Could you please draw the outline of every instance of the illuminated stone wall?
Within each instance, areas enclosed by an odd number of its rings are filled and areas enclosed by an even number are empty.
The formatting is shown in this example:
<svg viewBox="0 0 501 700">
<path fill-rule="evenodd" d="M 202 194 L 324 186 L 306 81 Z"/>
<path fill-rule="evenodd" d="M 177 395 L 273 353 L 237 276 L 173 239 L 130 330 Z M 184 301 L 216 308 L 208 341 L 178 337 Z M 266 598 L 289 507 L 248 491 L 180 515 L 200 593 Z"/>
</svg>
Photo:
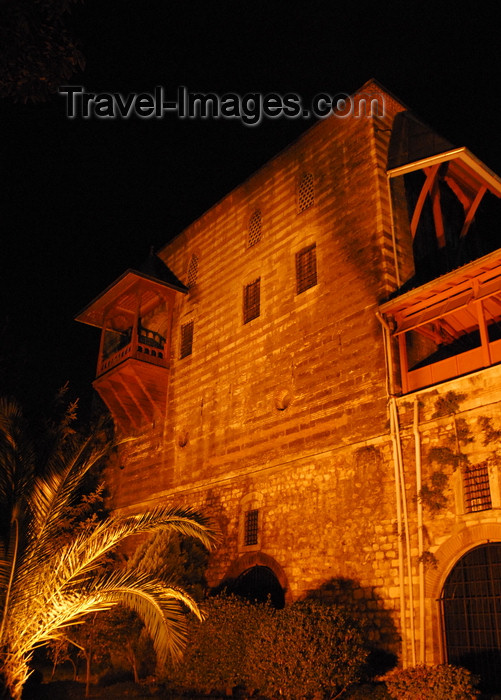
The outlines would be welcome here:
<svg viewBox="0 0 501 700">
<path fill-rule="evenodd" d="M 214 587 L 256 563 L 270 566 L 285 587 L 287 601 L 312 594 L 339 601 L 375 624 L 369 635 L 393 651 L 400 651 L 399 635 L 403 635 L 403 662 L 442 659 L 436 598 L 461 545 L 446 544 L 466 528 L 496 521 L 492 512 L 464 515 L 460 472 L 447 467 L 446 505 L 434 514 L 424 508 L 426 540 L 420 552 L 418 537 L 414 411 L 410 399 L 399 399 L 408 541 L 398 536 L 394 454 L 397 437 L 390 434 L 384 349 L 381 328 L 376 316 L 378 304 L 396 288 L 386 173 L 386 155 L 393 116 L 403 108 L 387 95 L 385 118 L 332 118 L 319 123 L 189 227 L 158 254 L 181 281 L 193 283 L 193 255 L 198 262 L 196 281 L 186 296 L 179 295 L 174 314 L 169 390 L 165 410 L 124 449 L 121 468 L 110 470 L 109 485 L 116 508 L 130 510 L 162 503 L 202 506 L 222 531 L 222 544 L 210 559 L 209 582 Z M 498 421 L 498 370 L 493 367 L 483 379 L 458 379 L 421 394 L 418 417 L 423 451 L 423 484 L 435 468 L 428 458 L 430 447 L 442 445 L 452 429 L 450 412 L 434 418 L 438 396 L 451 391 L 469 395 L 459 406 L 471 428 L 487 403 Z M 316 247 L 317 284 L 299 295 L 296 291 L 296 253 L 314 243 Z M 243 289 L 260 278 L 260 315 L 243 324 Z M 248 507 L 259 509 L 259 543 L 244 546 L 242 521 Z M 313 175 L 314 205 L 298 213 L 298 185 L 305 172 Z M 193 352 L 180 359 L 181 328 L 193 321 Z M 256 210 L 261 211 L 261 240 L 248 248 L 248 225 Z M 478 439 L 464 447 L 480 460 L 483 446 Z M 400 255 L 409 263 L 410 240 L 405 251 L 400 240 Z M 419 569 L 419 554 L 428 554 L 427 568 Z M 425 633 L 421 628 L 420 610 L 425 609 Z M 437 570 L 431 566 L 433 556 L 439 556 Z M 424 653 L 418 644 L 426 637 Z"/>
<path fill-rule="evenodd" d="M 186 296 L 179 295 L 174 315 L 169 393 L 165 414 L 145 428 L 109 481 L 116 507 L 135 507 L 165 501 L 198 505 L 210 513 L 223 533 L 222 545 L 212 557 L 209 575 L 213 586 L 253 562 L 273 561 L 287 587 L 288 601 L 324 588 L 323 595 L 349 598 L 359 611 L 383 619 L 383 636 L 395 647 L 395 624 L 389 617 L 397 602 L 393 591 L 398 584 L 394 522 L 393 469 L 387 423 L 385 369 L 381 329 L 376 317 L 377 305 L 395 286 L 385 171 L 387 146 L 392 118 L 401 107 L 388 97 L 386 118 L 332 118 L 318 124 L 198 220 L 159 253 L 173 272 L 185 283 L 193 256 L 199 260 L 195 284 Z M 316 252 L 317 284 L 298 295 L 296 288 L 296 253 L 314 243 Z M 244 547 L 242 519 L 248 502 L 259 508 L 259 544 Z M 260 315 L 243 324 L 243 287 L 260 278 Z M 314 200 L 311 206 L 299 212 L 298 187 L 305 172 L 313 176 Z M 181 326 L 194 321 L 193 354 L 180 359 Z M 261 240 L 248 247 L 249 223 L 256 209 L 261 211 Z"/>
</svg>

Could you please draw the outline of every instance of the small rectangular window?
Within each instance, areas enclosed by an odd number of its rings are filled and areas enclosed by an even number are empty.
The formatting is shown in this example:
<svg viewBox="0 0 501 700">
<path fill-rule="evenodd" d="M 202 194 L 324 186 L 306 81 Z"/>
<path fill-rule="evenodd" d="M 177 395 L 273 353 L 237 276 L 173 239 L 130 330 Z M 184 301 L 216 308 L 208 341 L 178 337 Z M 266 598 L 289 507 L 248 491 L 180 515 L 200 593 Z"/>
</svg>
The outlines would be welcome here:
<svg viewBox="0 0 501 700">
<path fill-rule="evenodd" d="M 245 546 L 249 546 L 258 544 L 258 509 L 253 509 L 246 512 L 245 517 L 244 544 Z"/>
<path fill-rule="evenodd" d="M 258 279 L 244 287 L 243 306 L 243 322 L 245 324 L 260 316 L 260 277 Z"/>
<path fill-rule="evenodd" d="M 297 294 L 299 294 L 316 285 L 317 283 L 316 250 L 316 244 L 313 244 L 303 249 L 296 254 L 296 272 Z"/>
<path fill-rule="evenodd" d="M 181 359 L 188 356 L 192 354 L 193 336 L 193 331 L 194 323 L 195 322 L 191 321 L 181 326 L 181 340 L 180 357 Z"/>
<path fill-rule="evenodd" d="M 467 513 L 488 510 L 492 508 L 488 468 L 487 462 L 465 468 L 464 475 L 465 507 Z"/>
</svg>

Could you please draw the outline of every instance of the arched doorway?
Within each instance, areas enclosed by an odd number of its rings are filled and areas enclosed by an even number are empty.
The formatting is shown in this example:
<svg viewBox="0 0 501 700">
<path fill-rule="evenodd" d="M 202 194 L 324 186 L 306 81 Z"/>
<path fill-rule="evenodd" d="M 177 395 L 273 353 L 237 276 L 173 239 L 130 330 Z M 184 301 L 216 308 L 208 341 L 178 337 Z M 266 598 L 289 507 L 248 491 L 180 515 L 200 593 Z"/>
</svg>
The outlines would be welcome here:
<svg viewBox="0 0 501 700">
<path fill-rule="evenodd" d="M 285 596 L 284 591 L 273 571 L 266 566 L 259 565 L 255 565 L 240 574 L 234 581 L 229 588 L 230 592 L 254 602 L 263 603 L 269 599 L 273 607 L 280 609 L 284 607 L 285 603 Z"/>
<path fill-rule="evenodd" d="M 485 544 L 475 547 L 460 558 L 446 579 L 440 600 L 447 657 L 449 663 L 463 666 L 482 677 L 482 689 L 488 693 L 501 689 L 501 542 Z"/>
</svg>

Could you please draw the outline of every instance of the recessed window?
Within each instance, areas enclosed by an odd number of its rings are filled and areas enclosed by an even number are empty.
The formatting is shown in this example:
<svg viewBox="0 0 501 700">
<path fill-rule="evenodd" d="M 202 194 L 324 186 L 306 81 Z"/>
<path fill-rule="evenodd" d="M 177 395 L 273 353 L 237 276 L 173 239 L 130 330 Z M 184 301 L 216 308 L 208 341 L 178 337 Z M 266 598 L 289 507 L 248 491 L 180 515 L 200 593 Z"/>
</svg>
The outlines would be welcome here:
<svg viewBox="0 0 501 700">
<path fill-rule="evenodd" d="M 192 354 L 193 334 L 194 323 L 195 322 L 191 321 L 181 326 L 181 340 L 180 357 L 181 359 L 188 356 Z"/>
<path fill-rule="evenodd" d="M 260 278 L 259 278 L 244 287 L 243 304 L 243 322 L 245 324 L 260 316 Z"/>
<path fill-rule="evenodd" d="M 250 218 L 249 222 L 248 233 L 248 246 L 249 248 L 257 244 L 261 239 L 261 212 L 259 209 L 254 212 Z"/>
<path fill-rule="evenodd" d="M 196 284 L 197 280 L 198 268 L 198 258 L 194 253 L 191 258 L 188 270 L 187 279 L 187 285 L 188 289 L 192 289 Z"/>
<path fill-rule="evenodd" d="M 464 471 L 464 483 L 465 505 L 466 512 L 477 512 L 491 509 L 492 505 L 489 478 L 488 466 L 486 462 L 467 467 Z"/>
<path fill-rule="evenodd" d="M 314 205 L 314 181 L 312 173 L 304 173 L 299 181 L 298 192 L 298 211 L 302 212 Z"/>
<path fill-rule="evenodd" d="M 296 253 L 296 272 L 297 294 L 299 294 L 316 285 L 317 283 L 316 250 L 316 244 L 313 244 Z"/>
<path fill-rule="evenodd" d="M 245 513 L 244 536 L 244 546 L 250 546 L 258 544 L 258 531 L 259 509 L 251 509 Z"/>
</svg>

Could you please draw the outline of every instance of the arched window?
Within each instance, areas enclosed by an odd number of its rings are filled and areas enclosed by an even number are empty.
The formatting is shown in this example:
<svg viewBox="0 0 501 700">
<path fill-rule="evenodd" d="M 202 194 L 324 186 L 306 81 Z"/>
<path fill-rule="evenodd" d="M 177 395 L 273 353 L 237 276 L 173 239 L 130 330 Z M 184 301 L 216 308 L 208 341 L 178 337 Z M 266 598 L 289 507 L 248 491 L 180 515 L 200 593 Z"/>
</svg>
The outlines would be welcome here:
<svg viewBox="0 0 501 700">
<path fill-rule="evenodd" d="M 300 213 L 308 209 L 314 205 L 315 198 L 314 187 L 314 181 L 312 173 L 307 172 L 302 175 L 298 187 L 298 212 Z"/>
<path fill-rule="evenodd" d="M 261 210 L 257 209 L 250 218 L 249 223 L 248 230 L 247 247 L 249 248 L 257 244 L 261 239 L 262 225 L 262 221 Z"/>
<path fill-rule="evenodd" d="M 440 599 L 448 663 L 465 667 L 482 677 L 482 692 L 493 692 L 501 688 L 501 610 L 499 594 L 501 587 L 501 542 L 481 545 L 471 550 L 459 559 L 447 578 Z"/>
<path fill-rule="evenodd" d="M 196 285 L 197 281 L 198 267 L 198 257 L 194 253 L 191 257 L 188 269 L 187 278 L 187 285 L 188 289 L 192 289 Z"/>
</svg>

